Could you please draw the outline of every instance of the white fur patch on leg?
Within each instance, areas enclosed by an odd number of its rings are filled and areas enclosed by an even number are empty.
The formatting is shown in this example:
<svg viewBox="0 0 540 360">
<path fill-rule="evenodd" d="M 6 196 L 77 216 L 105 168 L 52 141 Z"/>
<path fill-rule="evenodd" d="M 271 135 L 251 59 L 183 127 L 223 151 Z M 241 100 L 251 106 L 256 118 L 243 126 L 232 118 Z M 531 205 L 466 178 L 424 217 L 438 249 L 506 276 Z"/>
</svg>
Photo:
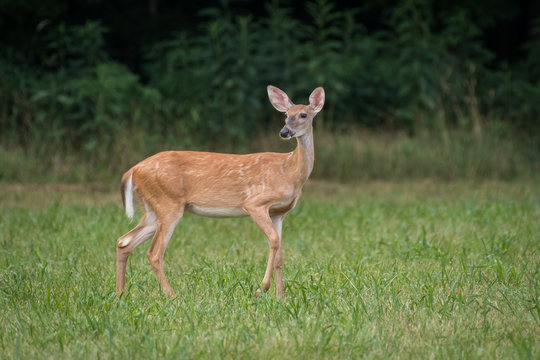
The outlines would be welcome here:
<svg viewBox="0 0 540 360">
<path fill-rule="evenodd" d="M 118 247 L 122 248 L 126 246 L 130 243 L 131 239 L 131 236 L 127 236 L 120 240 L 119 239 L 118 246 Z"/>
<path fill-rule="evenodd" d="M 118 247 L 123 248 L 129 245 L 133 245 L 133 248 L 137 246 L 148 239 L 153 236 L 156 230 L 156 223 L 145 223 L 141 228 L 140 225 L 130 232 L 131 235 L 122 237 L 118 241 Z"/>
<path fill-rule="evenodd" d="M 145 209 L 145 217 L 146 215 L 145 223 L 148 224 L 152 224 L 156 222 L 156 216 L 153 210 L 144 199 L 145 198 L 141 198 Z"/>
</svg>

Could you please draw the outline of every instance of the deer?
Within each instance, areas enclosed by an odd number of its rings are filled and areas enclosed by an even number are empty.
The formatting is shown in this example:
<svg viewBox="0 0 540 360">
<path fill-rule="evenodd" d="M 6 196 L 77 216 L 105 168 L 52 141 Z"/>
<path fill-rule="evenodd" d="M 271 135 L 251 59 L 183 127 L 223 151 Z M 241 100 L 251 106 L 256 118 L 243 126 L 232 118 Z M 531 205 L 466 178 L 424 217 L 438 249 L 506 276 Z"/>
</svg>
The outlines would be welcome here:
<svg viewBox="0 0 540 360">
<path fill-rule="evenodd" d="M 309 95 L 309 105 L 295 105 L 284 91 L 269 84 L 267 91 L 270 102 L 276 110 L 285 114 L 285 124 L 279 133 L 281 139 L 289 140 L 296 137 L 297 145 L 294 151 L 287 153 L 268 152 L 245 154 L 231 154 L 193 151 L 166 151 L 158 153 L 143 160 L 124 173 L 121 180 L 121 194 L 125 213 L 130 220 L 134 215 L 133 200 L 136 195 L 145 213 L 136 226 L 117 240 L 117 261 L 116 298 L 120 297 L 124 292 L 127 260 L 132 251 L 148 239 L 154 237 L 146 254 L 161 288 L 167 297 L 174 298 L 175 294 L 167 280 L 163 268 L 163 258 L 168 243 L 176 226 L 186 212 L 205 217 L 230 218 L 249 216 L 268 239 L 269 251 L 266 269 L 262 282 L 264 293 L 269 290 L 273 272 L 277 299 L 284 298 L 282 275 L 282 224 L 285 215 L 294 208 L 301 195 L 302 189 L 312 171 L 314 162 L 313 117 L 322 110 L 325 100 L 325 93 L 323 87 L 318 87 Z M 259 287 L 256 295 L 263 293 Z"/>
</svg>

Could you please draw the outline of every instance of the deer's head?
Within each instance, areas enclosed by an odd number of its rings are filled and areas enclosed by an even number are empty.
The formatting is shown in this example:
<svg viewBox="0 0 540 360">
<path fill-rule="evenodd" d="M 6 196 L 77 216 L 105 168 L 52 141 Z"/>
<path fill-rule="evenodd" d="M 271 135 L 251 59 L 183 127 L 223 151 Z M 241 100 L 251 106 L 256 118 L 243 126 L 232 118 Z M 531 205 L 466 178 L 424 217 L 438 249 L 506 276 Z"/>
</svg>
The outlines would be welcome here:
<svg viewBox="0 0 540 360">
<path fill-rule="evenodd" d="M 323 107 L 325 99 L 324 89 L 321 87 L 317 87 L 311 94 L 309 98 L 309 105 L 295 105 L 289 98 L 285 92 L 276 87 L 269 85 L 267 88 L 269 99 L 274 108 L 286 114 L 285 125 L 280 132 L 280 136 L 284 139 L 289 139 L 293 137 L 299 137 L 311 132 L 312 126 L 312 121 L 315 116 Z"/>
</svg>

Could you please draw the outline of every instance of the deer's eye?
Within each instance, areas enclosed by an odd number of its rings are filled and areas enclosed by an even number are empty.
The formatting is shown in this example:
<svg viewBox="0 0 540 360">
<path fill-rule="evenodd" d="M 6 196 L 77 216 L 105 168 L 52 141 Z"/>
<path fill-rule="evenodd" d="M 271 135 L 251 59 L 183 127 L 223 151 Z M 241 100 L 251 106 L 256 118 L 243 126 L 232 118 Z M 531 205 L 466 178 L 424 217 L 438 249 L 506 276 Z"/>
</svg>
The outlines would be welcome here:
<svg viewBox="0 0 540 360">
<path fill-rule="evenodd" d="M 300 116 L 302 118 L 307 118 L 307 114 L 305 113 L 301 113 Z"/>
</svg>

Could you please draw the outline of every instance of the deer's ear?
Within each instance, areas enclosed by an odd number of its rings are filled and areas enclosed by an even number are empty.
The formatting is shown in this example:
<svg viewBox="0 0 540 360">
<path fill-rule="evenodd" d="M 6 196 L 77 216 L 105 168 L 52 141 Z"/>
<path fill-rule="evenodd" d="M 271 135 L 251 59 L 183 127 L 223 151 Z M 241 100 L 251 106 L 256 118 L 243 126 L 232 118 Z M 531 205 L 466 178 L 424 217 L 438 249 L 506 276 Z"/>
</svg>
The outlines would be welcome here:
<svg viewBox="0 0 540 360">
<path fill-rule="evenodd" d="M 325 93 L 323 88 L 321 87 L 317 87 L 311 94 L 309 98 L 310 105 L 316 114 L 317 113 L 323 108 L 325 100 Z"/>
<path fill-rule="evenodd" d="M 273 85 L 268 85 L 267 90 L 270 101 L 274 108 L 281 112 L 286 112 L 290 107 L 294 106 L 294 105 L 285 92 L 276 87 L 272 86 Z"/>
</svg>

